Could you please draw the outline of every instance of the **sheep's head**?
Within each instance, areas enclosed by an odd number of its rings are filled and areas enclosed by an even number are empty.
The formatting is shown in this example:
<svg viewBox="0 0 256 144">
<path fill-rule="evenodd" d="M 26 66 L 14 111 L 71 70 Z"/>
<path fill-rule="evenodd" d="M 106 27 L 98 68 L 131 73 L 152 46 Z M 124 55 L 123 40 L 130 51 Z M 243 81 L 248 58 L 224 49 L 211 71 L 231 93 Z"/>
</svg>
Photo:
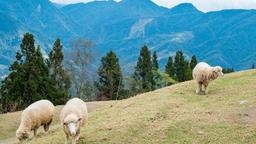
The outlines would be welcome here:
<svg viewBox="0 0 256 144">
<path fill-rule="evenodd" d="M 76 115 L 74 114 L 69 114 L 65 119 L 64 118 L 63 125 L 67 131 L 68 131 L 70 135 L 75 136 L 77 132 L 78 128 L 79 129 L 82 118 L 80 118 Z"/>
<path fill-rule="evenodd" d="M 29 139 L 29 132 L 25 130 L 19 130 L 19 128 L 16 132 L 16 136 L 19 141 L 22 141 L 27 139 L 28 137 Z"/>
<path fill-rule="evenodd" d="M 214 66 L 216 67 L 213 67 L 212 72 L 213 70 L 213 78 L 216 79 L 217 77 L 221 77 L 224 76 L 223 72 L 222 71 L 222 67 L 218 66 Z"/>
</svg>

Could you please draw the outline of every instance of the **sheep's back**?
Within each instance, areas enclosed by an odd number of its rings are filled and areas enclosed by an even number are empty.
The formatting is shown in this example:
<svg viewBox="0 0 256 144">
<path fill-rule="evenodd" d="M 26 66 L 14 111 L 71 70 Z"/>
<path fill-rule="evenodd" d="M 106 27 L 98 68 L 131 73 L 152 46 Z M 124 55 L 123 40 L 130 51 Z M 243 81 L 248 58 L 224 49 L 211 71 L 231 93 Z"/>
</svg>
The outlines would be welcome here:
<svg viewBox="0 0 256 144">
<path fill-rule="evenodd" d="M 87 116 L 87 107 L 85 102 L 79 99 L 75 98 L 74 98 L 70 100 L 69 100 L 63 108 L 61 112 L 60 117 L 61 122 L 63 122 L 64 118 L 68 115 L 71 114 L 75 114 L 79 117 L 81 117 L 85 119 Z"/>
<path fill-rule="evenodd" d="M 42 101 L 38 101 L 32 104 L 23 111 L 22 115 L 22 119 L 26 120 L 29 119 L 32 126 L 39 126 L 47 123 L 52 119 L 54 112 L 54 106 L 50 101 L 44 100 L 40 100 Z"/>
<path fill-rule="evenodd" d="M 208 81 L 208 77 L 211 72 L 211 65 L 210 67 L 207 63 L 201 62 L 202 63 L 198 63 L 193 70 L 193 77 L 196 81 L 201 82 L 203 82 Z"/>
</svg>

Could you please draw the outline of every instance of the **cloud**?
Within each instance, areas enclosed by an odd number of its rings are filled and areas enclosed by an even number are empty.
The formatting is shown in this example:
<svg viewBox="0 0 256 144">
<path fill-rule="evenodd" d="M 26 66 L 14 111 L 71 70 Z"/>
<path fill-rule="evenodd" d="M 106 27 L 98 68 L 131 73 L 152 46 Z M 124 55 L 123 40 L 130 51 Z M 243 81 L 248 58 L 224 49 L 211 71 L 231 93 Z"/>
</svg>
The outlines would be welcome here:
<svg viewBox="0 0 256 144">
<path fill-rule="evenodd" d="M 256 0 L 154 0 L 157 4 L 162 6 L 169 7 L 169 8 L 181 3 L 187 2 L 192 3 L 199 9 L 203 11 L 213 11 L 225 9 L 256 9 Z"/>
<path fill-rule="evenodd" d="M 181 3 L 187 2 L 192 3 L 200 10 L 203 11 L 213 11 L 225 9 L 256 9 L 256 0 L 151 0 L 154 2 L 159 5 L 170 8 L 175 6 Z M 51 0 L 51 1 L 59 3 L 68 4 L 72 3 L 85 2 L 85 3 L 88 2 L 95 1 L 93 0 Z M 117 0 L 115 1 L 119 1 L 121 0 Z"/>
</svg>

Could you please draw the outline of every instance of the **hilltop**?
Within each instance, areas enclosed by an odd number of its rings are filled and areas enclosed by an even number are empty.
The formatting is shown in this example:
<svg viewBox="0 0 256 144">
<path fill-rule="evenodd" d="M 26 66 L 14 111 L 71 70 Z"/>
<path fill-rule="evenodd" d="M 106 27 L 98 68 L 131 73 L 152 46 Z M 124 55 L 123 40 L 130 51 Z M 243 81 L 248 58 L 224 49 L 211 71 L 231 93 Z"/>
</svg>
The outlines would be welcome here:
<svg viewBox="0 0 256 144">
<path fill-rule="evenodd" d="M 128 143 L 146 144 L 167 143 L 178 143 L 182 144 L 187 143 L 227 143 L 255 143 L 256 139 L 256 84 L 256 70 L 250 70 L 226 75 L 222 78 L 215 81 L 210 85 L 209 91 L 209 95 L 196 95 L 194 91 L 196 84 L 192 81 L 181 83 L 151 92 L 142 94 L 135 97 L 120 101 L 111 101 L 101 106 L 89 114 L 89 123 L 86 127 L 82 129 L 82 134 L 78 143 L 83 144 L 88 143 L 92 144 L 105 143 Z M 39 136 L 28 142 L 31 144 L 62 144 L 64 140 L 63 132 L 58 123 L 59 122 L 55 122 L 51 130 L 47 135 L 40 133 Z M 13 120 L 8 115 L 0 115 L 0 128 L 3 130 L 0 139 L 6 139 L 6 135 L 13 135 L 16 127 L 6 128 L 17 124 L 18 118 Z M 19 112 L 16 113 L 16 117 L 19 113 Z"/>
</svg>

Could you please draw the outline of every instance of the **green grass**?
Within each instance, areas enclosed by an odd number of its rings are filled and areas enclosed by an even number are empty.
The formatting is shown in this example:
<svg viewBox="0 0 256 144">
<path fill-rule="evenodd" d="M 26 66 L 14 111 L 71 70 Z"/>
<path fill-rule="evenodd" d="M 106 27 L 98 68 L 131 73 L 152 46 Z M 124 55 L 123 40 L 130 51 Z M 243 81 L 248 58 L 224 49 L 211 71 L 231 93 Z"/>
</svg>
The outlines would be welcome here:
<svg viewBox="0 0 256 144">
<path fill-rule="evenodd" d="M 111 102 L 93 111 L 89 115 L 89 124 L 81 130 L 81 137 L 77 144 L 98 144 L 102 143 L 107 144 L 129 144 L 133 143 L 140 144 L 156 144 L 161 143 L 168 144 L 172 143 L 179 144 L 202 144 L 206 143 L 217 144 L 241 144 L 248 143 L 254 144 L 256 141 L 256 71 L 246 71 L 227 75 L 211 83 L 209 89 L 209 95 L 195 95 L 195 83 L 191 81 L 178 84 L 134 97 L 126 100 Z M 42 134 L 27 142 L 31 144 L 60 144 L 64 143 L 64 135 L 62 130 L 56 122 L 56 128 L 51 130 L 48 134 Z M 8 121 L 8 116 L 0 116 L 0 128 L 4 127 L 4 131 L 8 129 L 6 134 L 1 135 L 0 139 L 10 135 L 14 128 L 8 128 L 2 124 Z M 248 102 L 244 104 L 239 103 L 244 100 Z"/>
</svg>

